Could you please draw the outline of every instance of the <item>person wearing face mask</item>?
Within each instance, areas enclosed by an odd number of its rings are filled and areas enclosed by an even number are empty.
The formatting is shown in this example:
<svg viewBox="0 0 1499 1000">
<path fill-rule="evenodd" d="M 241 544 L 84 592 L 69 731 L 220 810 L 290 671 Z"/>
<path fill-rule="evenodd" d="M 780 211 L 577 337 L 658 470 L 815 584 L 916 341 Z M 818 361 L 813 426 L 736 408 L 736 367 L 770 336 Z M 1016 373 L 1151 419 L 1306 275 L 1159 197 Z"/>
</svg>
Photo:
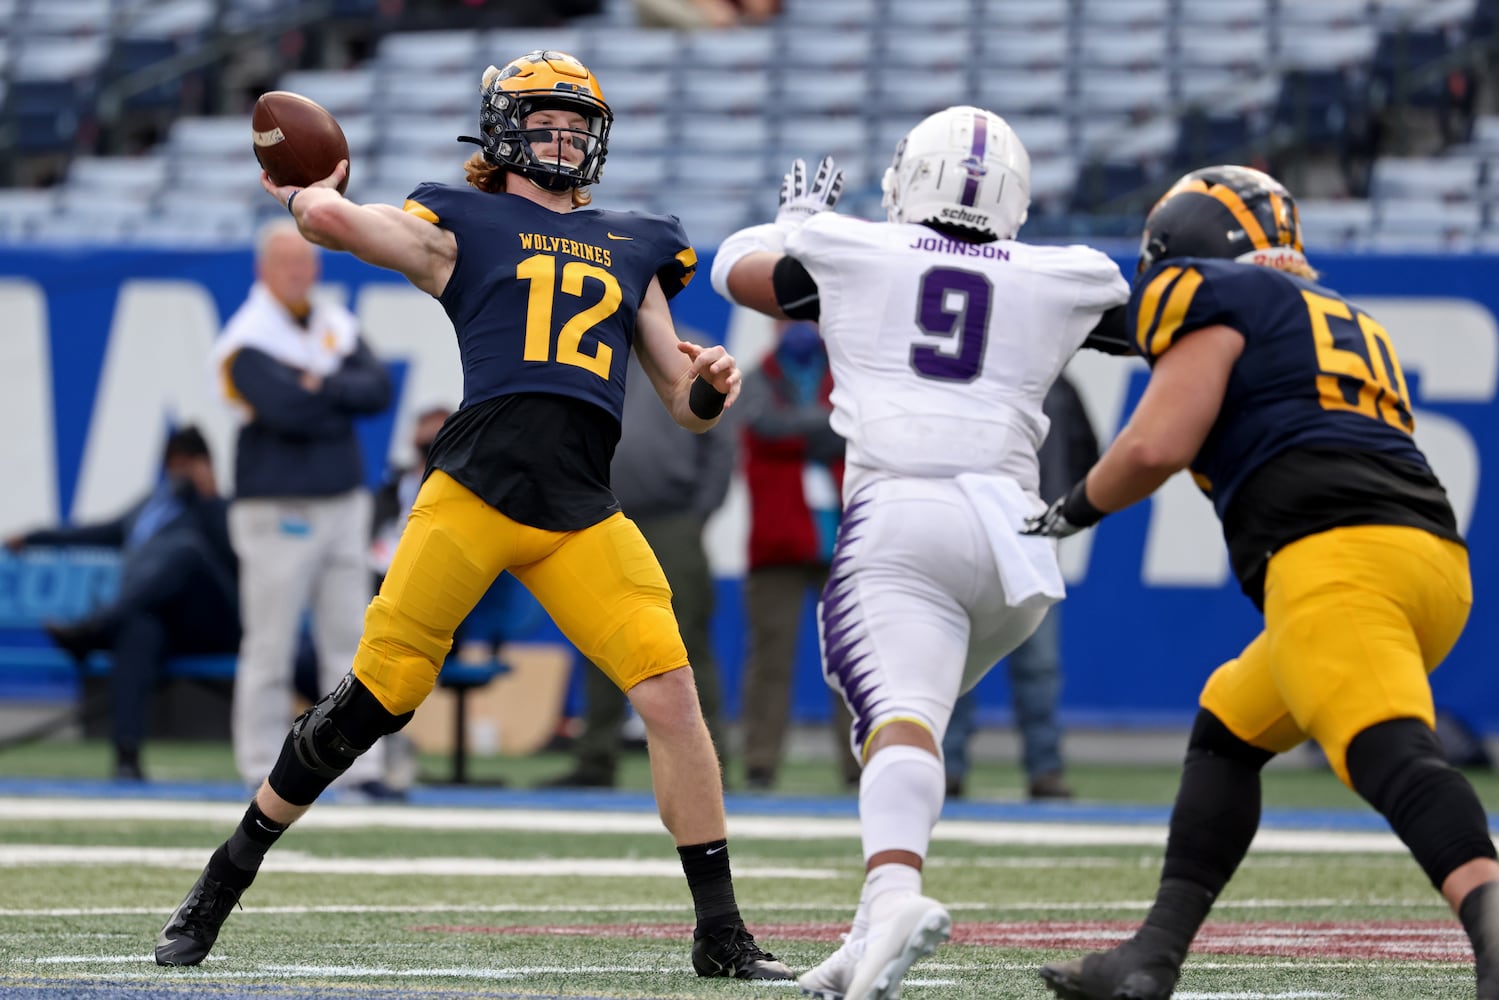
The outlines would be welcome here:
<svg viewBox="0 0 1499 1000">
<path fill-rule="evenodd" d="M 790 716 L 797 648 L 809 593 L 820 593 L 827 580 L 840 519 L 844 440 L 830 427 L 832 382 L 827 354 L 814 323 L 790 322 L 780 328 L 776 347 L 746 379 L 741 402 L 744 467 L 750 505 L 750 529 L 745 596 L 749 647 L 742 682 L 745 778 L 750 790 L 769 790 L 775 786 Z M 846 747 L 851 720 L 841 698 L 832 697 L 832 728 L 840 774 L 846 785 L 857 785 L 861 768 Z"/>
<path fill-rule="evenodd" d="M 293 221 L 271 223 L 260 232 L 256 248 L 256 280 L 245 303 L 230 318 L 211 355 L 223 394 L 240 415 L 230 529 L 240 560 L 241 607 L 244 631 L 235 685 L 232 730 L 236 766 L 246 784 L 258 784 L 276 763 L 293 710 L 293 664 L 304 615 L 308 610 L 324 690 L 336 683 L 355 654 L 371 585 L 366 566 L 372 508 L 354 421 L 384 411 L 393 390 L 387 370 L 361 339 L 355 317 L 339 304 L 310 298 L 320 270 L 317 248 L 302 237 Z M 368 754 L 347 772 L 340 789 L 369 798 L 390 797 L 380 753 Z"/>
<path fill-rule="evenodd" d="M 108 650 L 113 658 L 110 679 L 110 715 L 116 780 L 144 780 L 139 752 L 149 727 L 152 695 L 164 661 L 175 654 L 235 653 L 241 636 L 235 554 L 229 540 L 226 500 L 219 495 L 208 445 L 198 428 L 187 426 L 173 432 L 166 443 L 161 479 L 153 490 L 115 520 L 37 530 L 7 538 L 4 546 L 13 553 L 40 546 L 101 546 L 121 549 L 120 587 L 114 599 L 76 622 L 49 622 L 43 627 L 55 644 L 81 662 L 93 651 Z"/>
</svg>

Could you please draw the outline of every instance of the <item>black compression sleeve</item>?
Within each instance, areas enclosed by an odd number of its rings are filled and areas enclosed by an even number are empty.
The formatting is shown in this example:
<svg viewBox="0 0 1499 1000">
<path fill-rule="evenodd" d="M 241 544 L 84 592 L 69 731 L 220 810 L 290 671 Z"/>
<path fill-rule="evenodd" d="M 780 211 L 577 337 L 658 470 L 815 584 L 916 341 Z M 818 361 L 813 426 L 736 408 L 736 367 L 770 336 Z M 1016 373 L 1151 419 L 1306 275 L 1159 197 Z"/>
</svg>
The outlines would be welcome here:
<svg viewBox="0 0 1499 1000">
<path fill-rule="evenodd" d="M 815 282 L 802 264 L 792 257 L 784 256 L 776 263 L 772 276 L 773 287 L 778 304 L 786 315 L 794 319 L 816 321 L 820 314 L 819 292 Z"/>
<path fill-rule="evenodd" d="M 1134 352 L 1134 347 L 1127 330 L 1126 321 L 1126 306 L 1118 305 L 1106 311 L 1084 341 L 1082 346 L 1115 355 L 1126 355 Z"/>
<path fill-rule="evenodd" d="M 728 394 L 720 392 L 701 376 L 692 381 L 689 392 L 689 407 L 693 414 L 702 419 L 709 420 L 716 418 L 723 410 Z"/>
</svg>

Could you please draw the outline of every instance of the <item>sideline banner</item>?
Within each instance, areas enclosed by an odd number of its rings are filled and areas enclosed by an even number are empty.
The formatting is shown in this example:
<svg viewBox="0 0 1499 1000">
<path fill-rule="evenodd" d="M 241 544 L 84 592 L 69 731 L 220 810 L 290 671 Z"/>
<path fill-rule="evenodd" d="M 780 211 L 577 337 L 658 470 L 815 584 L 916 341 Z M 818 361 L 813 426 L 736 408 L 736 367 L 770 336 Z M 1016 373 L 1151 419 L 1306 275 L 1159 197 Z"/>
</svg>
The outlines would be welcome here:
<svg viewBox="0 0 1499 1000">
<path fill-rule="evenodd" d="M 206 357 L 222 323 L 245 297 L 254 265 L 247 250 L 165 252 L 4 247 L 0 254 L 0 450 L 8 481 L 0 496 L 0 536 L 45 523 L 111 516 L 145 491 L 154 479 L 166 433 L 173 423 L 198 422 L 214 446 L 222 485 L 232 484 L 233 416 L 219 401 Z M 1232 581 L 1218 528 L 1208 504 L 1182 476 L 1151 500 L 1068 542 L 1064 554 L 1071 592 L 1062 608 L 1065 719 L 1107 725 L 1178 723 L 1190 717 L 1204 677 L 1254 636 L 1258 617 Z M 1499 579 L 1490 494 L 1481 478 L 1491 454 L 1499 467 L 1499 324 L 1498 256 L 1316 255 L 1326 283 L 1368 308 L 1387 328 L 1404 365 L 1417 420 L 1417 436 L 1451 495 L 1472 550 L 1477 605 L 1466 634 L 1433 681 L 1439 702 L 1488 732 L 1499 732 L 1499 681 L 1489 660 L 1499 645 L 1499 616 L 1486 611 Z M 456 405 L 462 392 L 456 344 L 441 307 L 398 277 L 339 254 L 324 254 L 324 293 L 344 299 L 359 317 L 372 348 L 390 364 L 398 386 L 396 407 L 360 428 L 371 481 L 389 464 L 409 462 L 408 440 L 414 415 L 431 404 Z M 738 485 L 708 533 L 720 593 L 715 633 L 729 713 L 737 715 L 744 636 L 738 582 L 744 563 L 745 503 Z M 1083 352 L 1071 368 L 1103 442 L 1115 434 L 1144 389 L 1144 365 Z M 731 309 L 709 286 L 707 254 L 695 282 L 672 304 L 679 324 L 726 342 L 749 363 L 768 342 L 766 323 Z M 802 721 L 826 718 L 828 700 L 819 680 L 811 621 L 804 630 L 793 714 Z M 987 717 L 1003 718 L 1009 700 L 1002 669 L 980 687 Z M 1134 259 L 1119 259 L 1127 275 Z"/>
</svg>

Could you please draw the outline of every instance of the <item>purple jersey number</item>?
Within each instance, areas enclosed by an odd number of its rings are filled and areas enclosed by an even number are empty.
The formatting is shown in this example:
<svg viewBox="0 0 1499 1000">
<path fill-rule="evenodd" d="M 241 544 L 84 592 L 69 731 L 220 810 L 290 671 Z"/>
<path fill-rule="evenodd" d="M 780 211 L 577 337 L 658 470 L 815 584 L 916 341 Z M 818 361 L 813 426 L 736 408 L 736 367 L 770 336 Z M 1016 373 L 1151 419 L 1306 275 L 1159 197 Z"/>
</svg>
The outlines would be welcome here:
<svg viewBox="0 0 1499 1000">
<path fill-rule="evenodd" d="M 923 343 L 913 345 L 910 358 L 911 367 L 922 377 L 955 382 L 971 382 L 979 375 L 982 365 L 991 304 L 992 285 L 984 274 L 938 266 L 925 273 L 920 282 L 916 321 L 918 328 L 930 337 L 957 338 L 951 345 L 933 346 Z M 950 298 L 954 300 L 954 308 L 949 308 Z"/>
</svg>

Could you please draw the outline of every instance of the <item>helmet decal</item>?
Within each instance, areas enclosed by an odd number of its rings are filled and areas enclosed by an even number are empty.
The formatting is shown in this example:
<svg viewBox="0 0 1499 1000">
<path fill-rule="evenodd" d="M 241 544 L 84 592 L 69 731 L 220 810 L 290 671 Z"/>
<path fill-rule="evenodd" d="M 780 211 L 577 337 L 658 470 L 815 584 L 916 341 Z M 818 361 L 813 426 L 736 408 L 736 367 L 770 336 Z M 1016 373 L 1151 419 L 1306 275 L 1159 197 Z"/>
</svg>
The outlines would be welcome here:
<svg viewBox="0 0 1499 1000">
<path fill-rule="evenodd" d="M 946 227 L 982 240 L 1013 239 L 1026 217 L 1029 205 L 1030 167 L 1028 152 L 1008 124 L 1000 116 L 980 108 L 959 105 L 926 117 L 900 140 L 882 180 L 883 204 L 891 222 L 916 223 Z"/>
<path fill-rule="evenodd" d="M 1171 186 L 1149 211 L 1142 236 L 1138 274 L 1164 259 L 1189 256 L 1225 258 L 1282 267 L 1306 266 L 1296 205 L 1291 193 L 1273 177 L 1258 170 L 1236 165 L 1222 165 L 1191 171 Z"/>
</svg>

